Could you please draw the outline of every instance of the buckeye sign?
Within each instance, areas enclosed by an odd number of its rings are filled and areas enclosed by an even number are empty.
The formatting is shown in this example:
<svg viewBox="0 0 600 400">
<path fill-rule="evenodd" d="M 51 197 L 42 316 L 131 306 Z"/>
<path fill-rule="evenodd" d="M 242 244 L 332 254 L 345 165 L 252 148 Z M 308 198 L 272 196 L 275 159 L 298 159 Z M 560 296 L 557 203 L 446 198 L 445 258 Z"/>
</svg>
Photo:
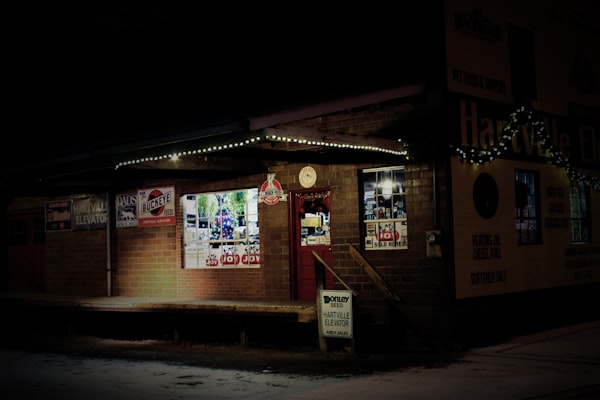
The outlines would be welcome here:
<svg viewBox="0 0 600 400">
<path fill-rule="evenodd" d="M 171 225 L 175 225 L 175 191 L 173 187 L 168 187 L 164 188 L 156 188 L 139 190 L 137 198 L 138 213 L 138 223 L 140 227 L 145 227 Z"/>
</svg>

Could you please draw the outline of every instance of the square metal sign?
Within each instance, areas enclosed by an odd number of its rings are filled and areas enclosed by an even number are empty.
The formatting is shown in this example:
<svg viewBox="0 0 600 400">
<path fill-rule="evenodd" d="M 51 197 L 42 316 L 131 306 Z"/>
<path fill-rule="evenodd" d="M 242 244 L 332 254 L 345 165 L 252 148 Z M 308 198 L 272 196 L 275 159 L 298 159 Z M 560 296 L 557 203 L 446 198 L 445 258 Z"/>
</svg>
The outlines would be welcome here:
<svg viewBox="0 0 600 400">
<path fill-rule="evenodd" d="M 321 329 L 321 333 L 323 337 L 353 338 L 353 311 L 352 292 L 344 290 L 319 290 L 319 302 L 320 308 L 319 322 Z"/>
</svg>

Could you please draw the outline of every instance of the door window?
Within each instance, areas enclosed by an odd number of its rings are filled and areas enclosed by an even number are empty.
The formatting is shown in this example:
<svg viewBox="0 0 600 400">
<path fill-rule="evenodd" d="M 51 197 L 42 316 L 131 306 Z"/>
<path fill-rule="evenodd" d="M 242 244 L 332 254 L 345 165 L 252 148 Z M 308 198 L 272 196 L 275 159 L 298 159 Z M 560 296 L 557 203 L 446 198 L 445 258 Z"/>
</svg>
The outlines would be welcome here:
<svg viewBox="0 0 600 400">
<path fill-rule="evenodd" d="M 330 197 L 328 192 L 315 194 L 307 193 L 302 194 L 302 205 L 299 210 L 300 224 L 300 232 L 301 246 L 329 246 L 331 241 L 330 228 Z"/>
</svg>

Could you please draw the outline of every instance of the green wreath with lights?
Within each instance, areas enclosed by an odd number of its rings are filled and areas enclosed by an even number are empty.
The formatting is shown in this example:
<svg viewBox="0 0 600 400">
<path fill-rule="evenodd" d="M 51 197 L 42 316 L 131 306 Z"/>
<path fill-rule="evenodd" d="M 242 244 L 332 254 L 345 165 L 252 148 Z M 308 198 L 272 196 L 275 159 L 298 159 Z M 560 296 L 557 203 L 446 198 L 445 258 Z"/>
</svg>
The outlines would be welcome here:
<svg viewBox="0 0 600 400">
<path fill-rule="evenodd" d="M 533 111 L 524 106 L 520 106 L 515 112 L 511 113 L 509 123 L 504 127 L 503 132 L 498 143 L 487 149 L 477 149 L 472 147 L 462 146 L 451 146 L 455 154 L 463 161 L 474 165 L 478 165 L 490 162 L 501 155 L 506 152 L 511 144 L 513 137 L 519 132 L 519 127 L 525 125 L 533 127 L 535 137 L 538 139 L 543 149 L 549 154 L 551 162 L 558 167 L 561 167 L 565 169 L 570 180 L 583 183 L 594 190 L 600 191 L 600 179 L 597 177 L 592 177 L 578 171 L 572 167 L 569 161 L 552 143 L 546 131 L 544 123 L 534 115 Z"/>
</svg>

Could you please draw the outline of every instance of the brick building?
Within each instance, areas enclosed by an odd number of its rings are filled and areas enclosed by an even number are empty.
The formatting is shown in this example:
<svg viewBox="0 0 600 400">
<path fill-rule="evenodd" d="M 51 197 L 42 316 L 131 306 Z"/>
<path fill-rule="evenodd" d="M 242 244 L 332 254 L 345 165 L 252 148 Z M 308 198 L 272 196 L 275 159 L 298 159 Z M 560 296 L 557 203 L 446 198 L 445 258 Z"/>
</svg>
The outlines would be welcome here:
<svg viewBox="0 0 600 400">
<path fill-rule="evenodd" d="M 598 29 L 581 18 L 582 2 L 555 5 L 539 1 L 510 8 L 500 1 L 483 5 L 466 0 L 439 2 L 428 12 L 431 36 L 426 59 L 411 62 L 402 83 L 311 101 L 231 115 L 227 121 L 206 119 L 187 128 L 165 130 L 130 141 L 63 155 L 27 171 L 6 169 L 5 219 L 7 228 L 4 286 L 7 293 L 33 292 L 94 297 L 112 297 L 279 303 L 315 301 L 315 251 L 332 268 L 325 278 L 327 289 L 354 290 L 359 307 L 382 324 L 385 337 L 399 343 L 413 333 L 439 345 L 470 340 L 501 327 L 519 328 L 533 313 L 541 319 L 573 316 L 573 309 L 588 311 L 598 292 L 599 256 L 600 103 Z"/>
</svg>

